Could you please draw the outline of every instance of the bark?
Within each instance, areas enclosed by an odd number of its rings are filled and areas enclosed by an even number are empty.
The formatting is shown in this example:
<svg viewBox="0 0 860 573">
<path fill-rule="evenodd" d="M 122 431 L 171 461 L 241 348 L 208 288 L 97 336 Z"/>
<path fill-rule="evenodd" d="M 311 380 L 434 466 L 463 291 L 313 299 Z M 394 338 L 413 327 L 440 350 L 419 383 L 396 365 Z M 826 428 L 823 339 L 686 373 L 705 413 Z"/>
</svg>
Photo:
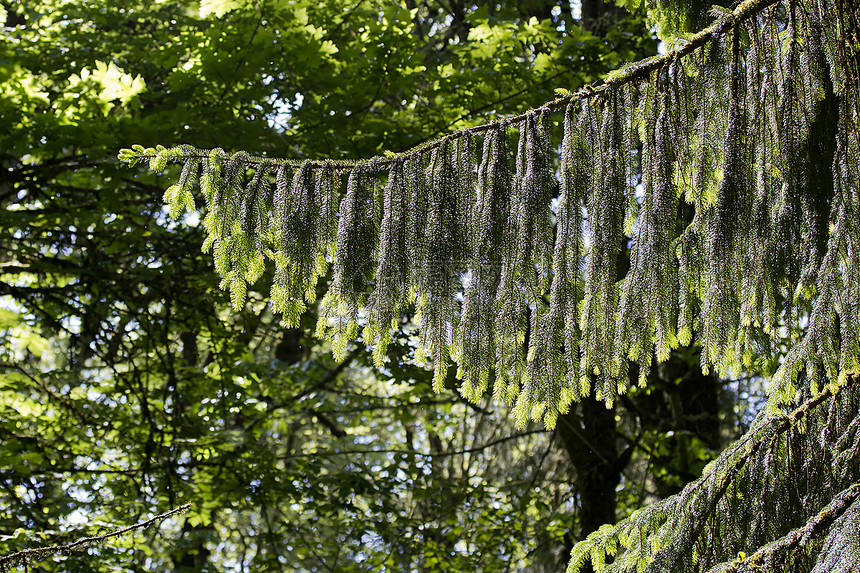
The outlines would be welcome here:
<svg viewBox="0 0 860 573">
<path fill-rule="evenodd" d="M 603 402 L 590 397 L 558 419 L 557 432 L 560 442 L 576 472 L 575 483 L 579 505 L 579 527 L 577 532 L 568 534 L 566 556 L 575 542 L 582 539 L 605 523 L 614 523 L 616 519 L 616 488 L 620 482 L 621 472 L 629 455 L 619 456 L 616 435 L 615 409 L 607 409 Z"/>
</svg>

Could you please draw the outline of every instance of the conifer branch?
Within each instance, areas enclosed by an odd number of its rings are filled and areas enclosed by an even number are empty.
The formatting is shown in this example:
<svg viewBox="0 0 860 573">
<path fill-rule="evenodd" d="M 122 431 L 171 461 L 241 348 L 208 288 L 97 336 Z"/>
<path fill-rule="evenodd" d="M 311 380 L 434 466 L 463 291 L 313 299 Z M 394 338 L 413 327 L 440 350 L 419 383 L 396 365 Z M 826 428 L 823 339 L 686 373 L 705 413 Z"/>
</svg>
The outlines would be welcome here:
<svg viewBox="0 0 860 573">
<path fill-rule="evenodd" d="M 744 556 L 731 562 L 724 567 L 715 567 L 708 573 L 734 573 L 738 571 L 747 571 L 751 572 L 767 570 L 767 562 L 781 554 L 786 553 L 817 538 L 828 531 L 829 527 L 850 508 L 860 496 L 860 483 L 855 483 L 845 489 L 835 496 L 820 512 L 809 518 L 805 524 L 777 540 L 759 549 L 749 557 Z"/>
<path fill-rule="evenodd" d="M 797 8 L 784 10 L 777 0 L 748 0 L 675 50 L 616 71 L 603 82 L 521 114 L 461 130 L 404 152 L 355 161 L 288 160 L 179 147 L 123 150 L 119 156 L 130 163 L 148 158 L 151 171 L 161 171 L 170 163 L 182 163 L 179 180 L 164 193 L 172 216 L 196 208 L 192 190 L 199 185 L 206 202 L 206 242 L 236 311 L 244 306 L 248 288 L 274 263 L 271 303 L 287 324 L 296 324 L 317 295 L 317 282 L 333 268 L 332 282 L 320 305 L 317 334 L 329 336 L 337 359 L 359 334 L 372 347 L 374 363 L 381 367 L 403 311 L 415 307 L 420 339 L 417 355 L 434 368 L 434 390 L 445 386 L 449 359 L 456 361 L 463 397 L 478 402 L 494 378 L 493 395 L 511 405 L 518 424 L 540 419 L 550 428 L 569 405 L 592 392 L 609 404 L 627 389 L 629 362 L 639 363 L 639 384 L 645 384 L 652 364 L 698 337 L 703 368 L 727 377 L 750 370 L 773 376 L 772 403 L 791 403 L 800 374 L 814 391 L 821 375 L 837 386 L 860 364 L 860 263 L 858 259 L 860 162 L 856 109 L 860 95 L 845 88 L 844 75 L 852 70 L 831 24 L 840 8 L 824 0 L 795 0 Z M 803 316 L 808 326 L 783 360 L 778 353 L 787 332 L 800 332 Z M 560 159 L 551 114 L 564 108 Z M 618 263 L 630 241 L 629 271 Z"/>
<path fill-rule="evenodd" d="M 570 94 L 555 99 L 538 108 L 531 109 L 518 115 L 459 130 L 422 144 L 400 153 L 391 153 L 362 160 L 295 160 L 270 158 L 265 156 L 249 156 L 242 161 L 249 169 L 268 164 L 296 167 L 306 165 L 312 168 L 332 168 L 344 173 L 360 166 L 374 172 L 386 170 L 394 163 L 418 154 L 428 152 L 450 141 L 467 135 L 480 133 L 500 127 L 517 126 L 540 111 L 557 111 L 563 109 L 571 103 L 600 97 L 609 90 L 639 80 L 648 78 L 652 72 L 662 69 L 674 60 L 685 57 L 715 38 L 738 26 L 762 11 L 783 0 L 746 0 L 733 11 L 723 16 L 718 22 L 694 35 L 677 48 L 660 55 L 643 59 L 610 72 L 602 83 L 588 85 Z M 131 163 L 155 159 L 164 148 L 144 149 L 141 145 L 119 151 L 119 159 Z M 208 153 L 188 148 L 185 153 L 175 158 L 177 162 L 189 159 L 203 160 L 209 157 Z"/>
<path fill-rule="evenodd" d="M 717 484 L 710 494 L 710 500 L 707 510 L 700 516 L 689 538 L 694 542 L 699 539 L 707 524 L 709 518 L 715 515 L 716 509 L 732 482 L 737 479 L 737 475 L 768 441 L 772 442 L 780 435 L 792 429 L 806 417 L 814 409 L 833 396 L 833 392 L 829 386 L 816 395 L 807 400 L 787 415 L 783 416 L 775 416 L 771 418 L 768 424 L 757 430 L 751 436 L 751 440 L 739 440 L 733 449 L 747 447 L 746 452 L 730 464 L 717 466 L 721 476 Z M 694 491 L 699 487 L 707 483 L 707 477 L 699 481 L 690 491 Z"/>
<path fill-rule="evenodd" d="M 856 466 L 858 451 L 855 434 L 860 422 L 860 375 L 854 374 L 843 387 L 827 387 L 787 412 L 767 415 L 744 436 L 716 459 L 696 482 L 690 484 L 680 493 L 642 509 L 615 525 L 606 525 L 573 548 L 567 573 L 577 573 L 589 558 L 596 565 L 604 562 L 606 557 L 619 554 L 610 570 L 614 572 L 686 570 L 693 559 L 698 565 L 690 570 L 724 573 L 728 571 L 756 571 L 755 566 L 776 553 L 791 550 L 824 533 L 860 496 L 860 475 Z M 795 448 L 803 455 L 800 474 L 791 473 L 784 455 Z M 774 532 L 756 530 L 757 525 L 768 528 L 776 523 L 785 528 L 782 537 L 762 546 L 761 538 Z M 725 553 L 733 546 L 748 550 L 758 548 L 752 556 L 727 562 Z M 800 501 L 805 512 L 812 505 L 818 513 L 799 525 L 796 520 L 804 516 L 795 505 Z M 822 448 L 833 458 L 833 468 L 818 467 Z M 757 524 L 755 519 L 762 515 L 761 502 L 769 504 L 768 519 Z M 837 439 L 822 436 L 835 430 L 841 434 Z M 779 485 L 786 482 L 789 491 L 780 491 Z M 743 511 L 756 517 L 735 516 Z M 790 499 L 779 498 L 781 493 L 787 493 Z M 849 524 L 847 536 L 855 534 Z M 792 446 L 791 440 L 804 440 Z M 754 545 L 744 544 L 752 538 Z"/>
</svg>

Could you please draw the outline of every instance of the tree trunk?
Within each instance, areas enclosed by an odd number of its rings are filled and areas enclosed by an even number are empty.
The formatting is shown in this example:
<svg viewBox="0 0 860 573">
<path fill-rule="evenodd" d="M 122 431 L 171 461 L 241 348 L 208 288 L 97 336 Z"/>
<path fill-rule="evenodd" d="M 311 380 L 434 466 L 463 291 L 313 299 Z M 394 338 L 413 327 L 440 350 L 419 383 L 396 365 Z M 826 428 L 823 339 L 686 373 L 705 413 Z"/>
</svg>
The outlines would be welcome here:
<svg viewBox="0 0 860 573">
<path fill-rule="evenodd" d="M 181 536 L 171 555 L 173 563 L 173 573 L 198 573 L 207 571 L 208 559 L 211 552 L 207 546 L 207 542 L 215 532 L 212 527 L 193 526 L 186 520 L 183 526 Z"/>
<path fill-rule="evenodd" d="M 589 397 L 567 413 L 560 416 L 557 425 L 557 435 L 576 472 L 575 485 L 578 496 L 578 510 L 579 526 L 578 531 L 569 533 L 566 540 L 566 556 L 574 544 L 606 523 L 614 523 L 616 519 L 616 488 L 620 482 L 621 471 L 629 458 L 628 452 L 619 457 L 616 439 L 615 409 L 607 409 L 604 403 Z"/>
</svg>

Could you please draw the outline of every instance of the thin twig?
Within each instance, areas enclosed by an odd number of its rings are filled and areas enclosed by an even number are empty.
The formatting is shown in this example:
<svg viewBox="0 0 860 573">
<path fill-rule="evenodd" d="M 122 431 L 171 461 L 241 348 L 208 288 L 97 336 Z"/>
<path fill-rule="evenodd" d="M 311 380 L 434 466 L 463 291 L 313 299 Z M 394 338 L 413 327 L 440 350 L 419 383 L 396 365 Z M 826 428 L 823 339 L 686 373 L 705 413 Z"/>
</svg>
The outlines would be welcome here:
<svg viewBox="0 0 860 573">
<path fill-rule="evenodd" d="M 27 564 L 31 557 L 40 560 L 57 553 L 67 553 L 85 546 L 105 541 L 112 538 L 117 537 L 136 530 L 146 528 L 154 523 L 165 519 L 179 513 L 185 513 L 191 506 L 190 502 L 167 512 L 153 517 L 146 521 L 110 532 L 103 535 L 82 538 L 68 544 L 26 549 L 0 558 L 0 571 L 5 571 L 8 565 Z"/>
<path fill-rule="evenodd" d="M 309 452 L 283 455 L 281 459 L 325 457 L 360 455 L 386 454 L 417 457 L 430 459 L 437 458 L 444 458 L 480 452 L 505 442 L 534 434 L 549 433 L 548 430 L 537 429 L 522 432 L 495 439 L 480 445 L 460 450 L 445 451 L 434 453 L 425 453 L 407 450 L 388 448 L 370 449 L 354 449 L 338 451 L 327 451 Z"/>
</svg>

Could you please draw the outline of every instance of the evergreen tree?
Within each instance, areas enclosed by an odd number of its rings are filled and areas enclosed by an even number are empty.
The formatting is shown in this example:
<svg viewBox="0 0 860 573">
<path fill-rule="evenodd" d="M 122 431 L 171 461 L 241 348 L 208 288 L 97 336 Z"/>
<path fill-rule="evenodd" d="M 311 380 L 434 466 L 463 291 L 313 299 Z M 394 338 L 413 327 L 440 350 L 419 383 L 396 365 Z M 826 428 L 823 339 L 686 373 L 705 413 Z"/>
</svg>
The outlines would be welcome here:
<svg viewBox="0 0 860 573">
<path fill-rule="evenodd" d="M 449 358 L 457 362 L 462 396 L 476 402 L 492 383 L 493 395 L 511 405 L 519 423 L 540 419 L 551 429 L 573 403 L 593 393 L 609 406 L 627 391 L 631 362 L 644 385 L 653 363 L 698 339 L 704 373 L 761 372 L 769 378 L 769 406 L 746 433 L 679 494 L 636 512 L 618 525 L 607 525 L 573 548 L 570 572 L 589 560 L 597 570 L 847 570 L 860 564 L 860 472 L 858 444 L 860 287 L 860 79 L 858 71 L 858 8 L 839 0 L 748 0 L 668 53 L 620 69 L 599 86 L 580 90 L 522 114 L 463 129 L 405 151 L 361 160 L 288 160 L 183 146 L 123 149 L 119 158 L 161 172 L 172 162 L 182 166 L 178 181 L 163 195 L 175 215 L 194 208 L 193 192 L 198 183 L 206 205 L 206 243 L 237 310 L 270 261 L 276 266 L 270 298 L 288 326 L 296 326 L 306 306 L 315 302 L 318 281 L 330 264 L 334 275 L 323 300 L 317 333 L 331 337 L 335 356 L 344 357 L 350 341 L 361 335 L 381 367 L 404 310 L 416 306 L 423 353 L 434 368 L 434 388 L 445 385 Z M 619 273 L 618 258 L 630 241 L 630 270 Z"/>
</svg>

